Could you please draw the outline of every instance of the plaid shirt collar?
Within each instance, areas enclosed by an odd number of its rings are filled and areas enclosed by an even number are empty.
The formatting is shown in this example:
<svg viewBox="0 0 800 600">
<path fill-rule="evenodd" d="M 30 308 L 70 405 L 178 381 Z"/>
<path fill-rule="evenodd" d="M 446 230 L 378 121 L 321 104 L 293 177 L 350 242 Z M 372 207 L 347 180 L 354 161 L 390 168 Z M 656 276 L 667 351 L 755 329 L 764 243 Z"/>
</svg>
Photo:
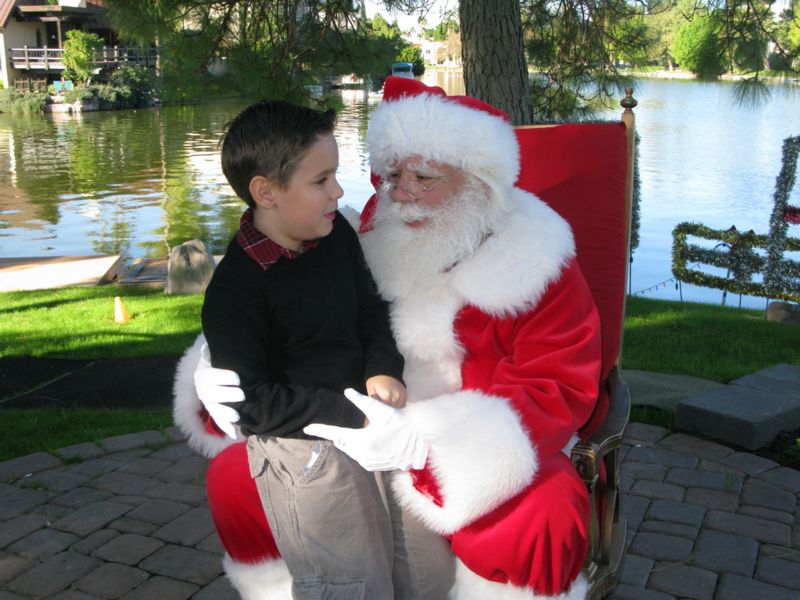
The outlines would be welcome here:
<svg viewBox="0 0 800 600">
<path fill-rule="evenodd" d="M 281 246 L 269 238 L 256 228 L 253 223 L 253 210 L 249 208 L 242 215 L 240 222 L 240 228 L 236 237 L 238 243 L 242 248 L 262 269 L 267 270 L 281 257 L 293 260 L 309 249 L 315 247 L 319 244 L 319 240 L 304 241 L 300 252 L 294 251 Z"/>
</svg>

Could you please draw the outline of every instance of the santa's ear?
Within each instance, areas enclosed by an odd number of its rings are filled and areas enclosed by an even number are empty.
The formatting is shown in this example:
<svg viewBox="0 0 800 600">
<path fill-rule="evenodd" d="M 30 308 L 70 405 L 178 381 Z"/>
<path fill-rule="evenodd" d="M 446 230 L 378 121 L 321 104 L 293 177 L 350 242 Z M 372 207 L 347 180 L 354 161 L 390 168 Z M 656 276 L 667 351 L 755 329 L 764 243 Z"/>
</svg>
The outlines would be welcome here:
<svg viewBox="0 0 800 600">
<path fill-rule="evenodd" d="M 268 178 L 261 175 L 256 175 L 250 180 L 249 189 L 251 195 L 256 205 L 261 208 L 271 208 L 275 205 L 276 197 L 275 192 L 277 188 L 275 183 Z"/>
</svg>

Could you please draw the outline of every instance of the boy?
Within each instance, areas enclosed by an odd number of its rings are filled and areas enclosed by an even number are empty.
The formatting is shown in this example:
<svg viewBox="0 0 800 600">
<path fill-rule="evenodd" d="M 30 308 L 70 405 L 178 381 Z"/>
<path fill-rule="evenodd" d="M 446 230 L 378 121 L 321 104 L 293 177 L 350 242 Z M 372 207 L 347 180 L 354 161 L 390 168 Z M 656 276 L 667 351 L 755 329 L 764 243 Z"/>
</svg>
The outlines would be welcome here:
<svg viewBox="0 0 800 600">
<path fill-rule="evenodd" d="M 231 404 L 239 414 L 238 424 L 246 435 L 249 462 L 274 539 L 293 578 L 294 598 L 392 598 L 392 542 L 391 527 L 375 477 L 327 441 L 311 439 L 302 430 L 312 422 L 358 428 L 365 424 L 365 417 L 341 392 L 350 387 L 397 407 L 405 405 L 405 386 L 400 382 L 404 364 L 391 334 L 386 305 L 378 296 L 354 231 L 336 209 L 343 192 L 337 181 L 338 149 L 333 133 L 335 112 L 322 112 L 279 101 L 263 101 L 247 107 L 228 126 L 222 146 L 222 169 L 233 190 L 249 205 L 241 219 L 239 232 L 232 240 L 207 289 L 202 312 L 203 328 L 215 367 L 233 370 L 239 375 L 245 400 Z"/>
</svg>

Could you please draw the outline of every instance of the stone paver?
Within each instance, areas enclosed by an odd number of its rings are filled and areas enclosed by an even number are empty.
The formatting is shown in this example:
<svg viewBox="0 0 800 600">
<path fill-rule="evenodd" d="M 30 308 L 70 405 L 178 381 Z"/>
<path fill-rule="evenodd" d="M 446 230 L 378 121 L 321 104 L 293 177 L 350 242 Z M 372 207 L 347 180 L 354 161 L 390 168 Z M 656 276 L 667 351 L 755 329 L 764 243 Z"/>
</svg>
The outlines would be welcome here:
<svg viewBox="0 0 800 600">
<path fill-rule="evenodd" d="M 213 527 L 205 495 L 205 461 L 192 453 L 173 427 L 167 433 L 145 432 L 62 448 L 53 455 L 41 453 L 0 463 L 0 600 L 51 598 L 55 600 L 83 600 L 119 598 L 126 600 L 235 600 L 238 596 L 222 573 L 223 549 Z M 741 452 L 718 443 L 648 425 L 632 423 L 623 448 L 621 515 L 627 520 L 629 544 L 619 582 L 608 598 L 614 600 L 799 600 L 800 594 L 800 473 L 747 452 Z"/>
</svg>

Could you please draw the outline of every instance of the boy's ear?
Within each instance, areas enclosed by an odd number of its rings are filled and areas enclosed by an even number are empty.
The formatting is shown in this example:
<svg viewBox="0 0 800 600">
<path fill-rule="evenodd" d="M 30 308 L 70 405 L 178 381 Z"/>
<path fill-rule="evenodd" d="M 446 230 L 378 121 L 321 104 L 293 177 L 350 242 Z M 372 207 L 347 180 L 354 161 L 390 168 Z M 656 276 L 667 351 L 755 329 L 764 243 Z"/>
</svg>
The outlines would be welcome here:
<svg viewBox="0 0 800 600">
<path fill-rule="evenodd" d="M 249 189 L 251 195 L 256 205 L 262 208 L 272 208 L 275 203 L 275 184 L 269 179 L 261 175 L 256 175 L 250 180 Z"/>
</svg>

